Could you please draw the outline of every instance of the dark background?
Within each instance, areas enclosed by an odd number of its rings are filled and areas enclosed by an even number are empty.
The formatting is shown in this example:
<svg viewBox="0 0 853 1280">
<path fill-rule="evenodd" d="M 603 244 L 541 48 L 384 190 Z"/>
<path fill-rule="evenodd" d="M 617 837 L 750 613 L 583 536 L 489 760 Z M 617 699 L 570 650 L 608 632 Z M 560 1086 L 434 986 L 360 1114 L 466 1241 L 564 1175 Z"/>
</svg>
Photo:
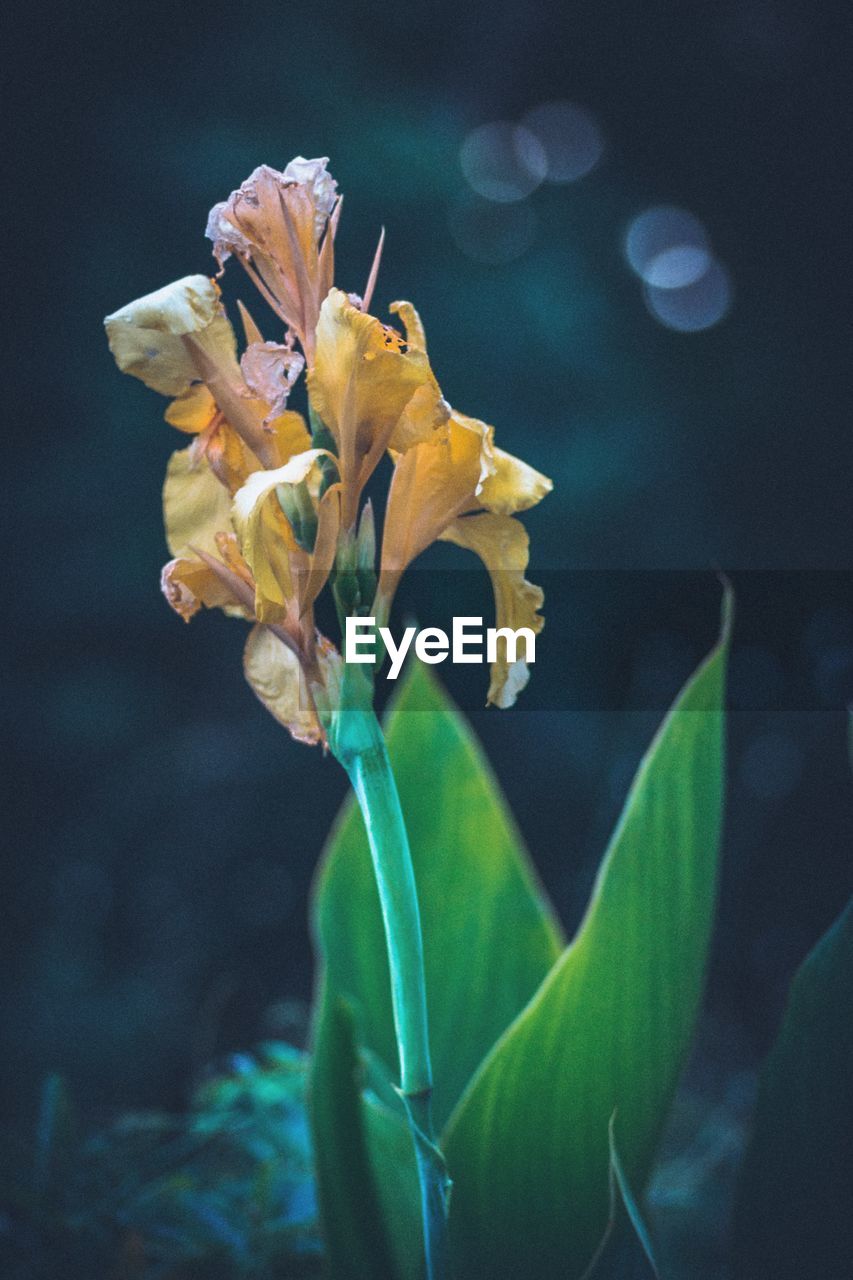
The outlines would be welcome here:
<svg viewBox="0 0 853 1280">
<path fill-rule="evenodd" d="M 555 493 L 527 519 L 549 619 L 530 688 L 512 712 L 483 711 L 485 672 L 475 667 L 444 673 L 482 738 L 562 917 L 573 927 L 634 768 L 666 704 L 717 631 L 720 568 L 731 574 L 739 599 L 724 877 L 708 1008 L 748 1063 L 773 1036 L 790 973 L 842 905 L 849 888 L 851 805 L 844 709 L 853 689 L 853 632 L 849 351 L 849 42 L 831 7 L 769 0 L 713 6 L 627 3 L 378 5 L 142 4 L 134 1 L 6 10 L 4 451 L 7 585 L 8 839 L 2 865 L 3 1080 L 13 1125 L 28 1125 L 45 1072 L 60 1070 L 85 1108 L 179 1103 L 192 1076 L 213 1056 L 279 1029 L 298 1038 L 312 979 L 306 904 L 312 869 L 346 786 L 336 763 L 292 742 L 252 697 L 240 673 L 241 625 L 209 614 L 185 628 L 160 598 L 157 573 L 165 557 L 158 499 L 167 455 L 185 442 L 162 422 L 163 400 L 115 370 L 100 328 L 104 314 L 179 275 L 213 270 L 203 233 L 207 212 L 257 165 L 325 153 L 347 199 L 338 244 L 338 281 L 361 289 L 380 224 L 389 238 L 375 306 L 411 296 L 427 322 L 433 365 L 450 401 L 498 426 L 500 443 L 555 477 Z M 565 97 L 595 111 L 608 143 L 602 165 L 577 185 L 544 186 L 529 199 L 539 227 L 530 249 L 508 265 L 483 266 L 460 251 L 449 227 L 465 191 L 458 150 L 469 129 Z M 675 334 L 652 319 L 620 249 L 629 219 L 660 201 L 685 205 L 703 220 L 735 286 L 731 315 L 706 333 Z M 461 571 L 412 575 L 401 603 L 426 623 L 489 607 L 484 575 Z M 463 556 L 441 548 L 423 565 L 459 569 Z M 249 286 L 231 269 L 226 292 L 249 297 Z"/>
</svg>

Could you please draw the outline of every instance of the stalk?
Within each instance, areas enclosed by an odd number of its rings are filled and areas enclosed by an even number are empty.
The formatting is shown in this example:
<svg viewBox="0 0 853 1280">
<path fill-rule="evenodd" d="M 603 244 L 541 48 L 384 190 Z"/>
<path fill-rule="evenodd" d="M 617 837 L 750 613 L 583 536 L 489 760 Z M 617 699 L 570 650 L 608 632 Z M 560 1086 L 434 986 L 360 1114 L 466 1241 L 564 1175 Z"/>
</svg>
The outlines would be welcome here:
<svg viewBox="0 0 853 1280">
<path fill-rule="evenodd" d="M 349 705 L 339 710 L 329 744 L 350 778 L 364 818 L 380 898 L 390 970 L 392 1002 L 400 1071 L 400 1089 L 413 1141 L 419 1177 L 427 1280 L 446 1280 L 449 1273 L 447 1214 L 450 1184 L 443 1158 L 436 1144 L 431 1113 L 432 1075 L 429 1047 L 421 922 L 409 843 L 395 781 L 381 727 L 372 709 Z"/>
</svg>

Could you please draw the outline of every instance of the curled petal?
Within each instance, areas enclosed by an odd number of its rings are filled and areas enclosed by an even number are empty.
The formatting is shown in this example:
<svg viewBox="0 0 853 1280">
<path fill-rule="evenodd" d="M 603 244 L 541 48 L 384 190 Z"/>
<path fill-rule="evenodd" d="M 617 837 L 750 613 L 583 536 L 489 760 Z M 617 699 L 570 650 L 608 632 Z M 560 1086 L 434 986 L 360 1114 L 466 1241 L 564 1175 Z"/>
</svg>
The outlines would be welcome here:
<svg viewBox="0 0 853 1280">
<path fill-rule="evenodd" d="M 291 528 L 274 494 L 276 488 L 281 485 L 299 486 L 318 465 L 318 459 L 325 454 L 325 450 L 313 449 L 294 456 L 283 466 L 271 471 L 259 471 L 252 474 L 234 497 L 231 514 L 242 552 L 256 583 L 256 612 L 260 621 L 281 621 L 295 595 L 291 567 L 291 557 L 300 555 Z"/>
<path fill-rule="evenodd" d="M 421 396 L 400 448 L 406 447 L 436 430 L 447 419 L 448 410 L 423 351 L 407 351 L 401 336 L 352 304 L 341 290 L 332 289 L 322 306 L 317 327 L 314 365 L 307 378 L 315 411 L 337 441 L 344 492 L 345 520 L 349 528 L 357 504 L 358 494 L 387 447 L 392 444 L 395 430 L 417 391 Z"/>
<path fill-rule="evenodd" d="M 479 496 L 481 506 L 494 514 L 507 515 L 528 509 L 536 504 L 552 490 L 554 482 L 520 459 L 495 447 L 492 451 L 493 471 L 483 479 Z"/>
<path fill-rule="evenodd" d="M 228 494 L 233 495 L 245 482 L 248 476 L 259 469 L 260 464 L 256 456 L 248 447 L 240 436 L 226 422 L 221 421 L 203 443 L 203 452 L 213 472 Z"/>
<path fill-rule="evenodd" d="M 249 242 L 228 218 L 229 200 L 214 204 L 209 213 L 205 233 L 206 237 L 212 241 L 214 254 L 221 268 L 233 252 L 249 255 L 251 248 Z"/>
<path fill-rule="evenodd" d="M 244 652 L 244 669 L 247 681 L 257 696 L 274 717 L 289 730 L 295 740 L 314 745 L 324 738 L 312 695 L 298 657 L 268 626 L 257 625 L 249 633 Z"/>
<path fill-rule="evenodd" d="M 493 445 L 494 429 L 486 424 L 456 412 L 454 416 L 481 434 L 483 441 L 483 472 L 477 496 L 478 500 L 471 509 L 484 508 L 497 514 L 511 514 L 531 507 L 540 501 L 553 487 L 551 480 L 525 463 Z M 426 337 L 423 324 L 418 313 L 410 302 L 400 301 L 391 304 L 390 310 L 400 317 L 405 327 L 409 349 L 426 352 Z"/>
<path fill-rule="evenodd" d="M 198 456 L 193 444 L 173 453 L 169 461 L 163 491 L 163 509 L 167 544 L 173 556 L 184 557 L 193 546 L 214 554 L 217 549 L 216 534 L 231 531 L 231 513 L 228 493 L 220 483 L 206 458 Z"/>
<path fill-rule="evenodd" d="M 311 438 L 304 419 L 301 414 L 293 410 L 287 410 L 269 423 L 267 428 L 273 438 L 278 465 L 283 465 L 296 455 L 309 450 L 311 446 Z"/>
<path fill-rule="evenodd" d="M 529 557 L 529 539 L 522 523 L 512 517 L 483 513 L 454 521 L 441 535 L 442 539 L 473 551 L 481 558 L 489 572 L 495 597 L 497 627 L 515 630 L 524 627 L 538 634 L 544 625 L 544 620 L 538 612 L 544 600 L 543 591 L 524 577 Z M 529 670 L 526 662 L 520 657 L 511 662 L 505 637 L 498 638 L 498 656 L 491 668 L 491 678 L 487 701 L 501 708 L 512 706 L 529 679 Z"/>
<path fill-rule="evenodd" d="M 241 368 L 247 386 L 252 393 L 269 404 L 270 410 L 265 425 L 285 411 L 287 400 L 293 385 L 304 367 L 304 356 L 281 344 L 270 342 L 253 342 L 248 346 L 241 359 Z"/>
<path fill-rule="evenodd" d="M 298 156 L 283 173 L 262 164 L 228 199 L 212 208 L 206 233 L 213 242 L 214 253 L 221 265 L 235 253 L 274 310 L 298 335 L 308 355 L 313 351 L 314 331 L 323 295 L 328 291 L 331 266 L 332 236 L 325 235 L 322 258 L 319 243 L 326 230 L 336 201 L 335 182 L 327 172 L 325 159 L 308 161 Z"/>
<path fill-rule="evenodd" d="M 308 189 L 313 201 L 315 212 L 315 232 L 318 240 L 337 201 L 337 183 L 327 169 L 329 158 L 325 157 L 308 160 L 301 156 L 297 156 L 288 163 L 282 175 L 284 183 L 297 183 Z"/>
<path fill-rule="evenodd" d="M 388 499 L 383 536 L 379 591 L 388 601 L 393 595 L 399 576 L 413 559 L 440 536 L 450 523 L 474 502 L 483 470 L 483 436 L 459 415 L 455 415 L 431 442 L 414 446 L 398 458 L 393 473 Z"/>
<path fill-rule="evenodd" d="M 187 622 L 204 606 L 210 608 L 219 607 L 231 616 L 252 617 L 238 594 L 203 561 L 197 558 L 175 558 L 164 566 L 161 575 L 161 588 L 170 606 Z"/>
<path fill-rule="evenodd" d="M 404 408 L 388 441 L 388 449 L 394 454 L 402 453 L 418 444 L 428 442 L 434 438 L 451 414 L 450 407 L 443 398 L 436 384 L 432 380 L 416 390 Z"/>
<path fill-rule="evenodd" d="M 165 412 L 164 418 L 170 425 L 187 434 L 200 434 L 211 426 L 218 413 L 217 406 L 208 388 L 201 383 L 196 383 L 171 402 Z"/>
<path fill-rule="evenodd" d="M 398 301 L 390 304 L 389 311 L 399 316 L 406 331 L 407 344 L 410 350 L 419 351 L 426 354 L 427 348 L 425 330 L 419 314 L 413 305 L 407 301 Z"/>
<path fill-rule="evenodd" d="M 220 291 L 214 282 L 201 274 L 183 278 L 127 305 L 106 318 L 105 326 L 111 351 L 120 369 L 139 378 L 152 389 L 171 396 L 182 396 L 199 376 L 184 339 L 191 336 L 204 347 L 210 357 L 235 363 L 236 359 L 236 339 L 220 301 Z"/>
</svg>

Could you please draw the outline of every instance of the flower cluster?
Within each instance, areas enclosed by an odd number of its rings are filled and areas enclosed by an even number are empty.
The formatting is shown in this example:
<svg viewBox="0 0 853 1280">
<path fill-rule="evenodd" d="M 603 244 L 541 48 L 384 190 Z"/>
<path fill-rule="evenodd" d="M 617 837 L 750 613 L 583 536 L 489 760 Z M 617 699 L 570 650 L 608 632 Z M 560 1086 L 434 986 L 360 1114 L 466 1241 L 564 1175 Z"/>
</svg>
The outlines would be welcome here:
<svg viewBox="0 0 853 1280">
<path fill-rule="evenodd" d="M 363 299 L 334 287 L 334 248 L 341 201 L 325 160 L 296 158 L 282 173 L 263 165 L 209 215 L 208 233 L 221 269 L 231 256 L 240 263 L 285 328 L 280 341 L 266 341 L 245 306 L 239 304 L 245 342 L 241 355 L 215 279 L 191 275 L 123 307 L 104 321 L 116 364 L 171 400 L 164 417 L 172 426 L 194 438 L 169 461 L 163 496 L 166 537 L 172 558 L 162 571 L 162 588 L 170 605 L 187 621 L 204 605 L 254 621 L 245 649 L 246 679 L 268 708 L 300 741 L 323 742 L 339 702 L 343 669 L 339 650 L 315 628 L 314 603 L 330 583 L 340 615 L 363 613 L 386 621 L 400 576 L 417 555 L 439 538 L 479 554 L 493 578 L 498 627 L 541 629 L 542 592 L 523 577 L 528 561 L 528 536 L 515 514 L 537 503 L 551 488 L 550 480 L 495 445 L 493 428 L 448 406 L 430 365 L 423 325 L 410 302 L 395 302 L 390 308 L 403 330 L 384 324 L 368 311 L 378 269 L 381 241 Z M 528 678 L 526 667 L 499 652 L 491 673 L 488 702 L 509 707 Z M 364 500 L 365 485 L 385 454 L 394 462 L 377 565 L 372 505 Z M 308 420 L 287 405 L 291 390 L 304 370 L 308 396 Z"/>
</svg>

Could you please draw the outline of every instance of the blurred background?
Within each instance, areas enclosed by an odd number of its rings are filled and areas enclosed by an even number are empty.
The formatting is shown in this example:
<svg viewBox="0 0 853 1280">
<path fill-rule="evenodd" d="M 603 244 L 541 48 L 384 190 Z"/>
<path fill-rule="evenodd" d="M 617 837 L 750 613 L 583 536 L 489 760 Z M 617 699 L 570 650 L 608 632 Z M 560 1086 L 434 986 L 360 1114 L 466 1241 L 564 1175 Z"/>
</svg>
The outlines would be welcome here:
<svg viewBox="0 0 853 1280">
<path fill-rule="evenodd" d="M 206 1062 L 276 1032 L 301 1040 L 313 975 L 306 907 L 312 871 L 346 786 L 337 764 L 292 741 L 254 700 L 241 675 L 242 626 L 216 615 L 183 627 L 158 594 L 164 548 L 158 498 L 168 454 L 185 442 L 161 420 L 166 402 L 115 369 L 100 328 L 105 313 L 181 275 L 214 270 L 204 232 L 207 211 L 263 161 L 280 168 L 295 154 L 326 156 L 346 198 L 338 245 L 338 282 L 361 291 L 381 225 L 388 240 L 375 305 L 412 297 L 426 322 L 433 365 L 453 405 L 498 425 L 500 443 L 554 477 L 556 491 L 530 517 L 533 579 L 546 584 L 548 620 L 530 687 L 513 712 L 484 711 L 485 671 L 440 669 L 482 739 L 564 922 L 574 927 L 635 766 L 668 702 L 717 632 L 722 569 L 738 594 L 725 865 L 703 1053 L 747 1073 L 773 1036 L 792 971 L 840 909 L 849 891 L 852 808 L 845 707 L 853 692 L 853 627 L 848 288 L 849 49 L 831 6 L 767 0 L 712 5 L 600 3 L 406 6 L 82 3 L 64 7 L 36 2 L 7 11 L 6 274 L 19 284 L 6 325 L 5 510 L 16 545 L 6 594 L 7 841 L 2 863 L 3 1083 L 11 1131 L 30 1127 L 42 1079 L 57 1070 L 90 1115 L 138 1105 L 178 1106 Z M 400 606 L 426 624 L 489 609 L 488 582 L 453 549 L 436 549 L 410 577 Z M 228 301 L 252 291 L 234 266 L 225 277 Z"/>
</svg>

